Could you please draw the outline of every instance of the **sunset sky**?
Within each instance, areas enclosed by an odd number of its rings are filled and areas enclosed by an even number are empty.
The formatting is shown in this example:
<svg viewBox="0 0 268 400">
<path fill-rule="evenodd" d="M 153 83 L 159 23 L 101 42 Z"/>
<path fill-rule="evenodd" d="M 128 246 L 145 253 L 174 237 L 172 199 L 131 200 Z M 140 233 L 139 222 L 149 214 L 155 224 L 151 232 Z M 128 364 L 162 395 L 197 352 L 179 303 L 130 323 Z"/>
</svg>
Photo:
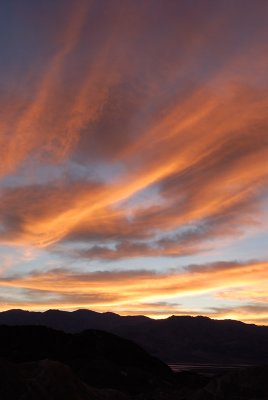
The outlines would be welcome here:
<svg viewBox="0 0 268 400">
<path fill-rule="evenodd" d="M 173 315 L 205 315 L 215 318 L 228 318 L 268 325 L 268 0 L 2 0 L 0 15 L 0 275 L 0 311 L 15 308 L 34 310 L 88 308 L 99 312 L 112 311 L 123 315 L 144 314 L 157 319 Z"/>
</svg>

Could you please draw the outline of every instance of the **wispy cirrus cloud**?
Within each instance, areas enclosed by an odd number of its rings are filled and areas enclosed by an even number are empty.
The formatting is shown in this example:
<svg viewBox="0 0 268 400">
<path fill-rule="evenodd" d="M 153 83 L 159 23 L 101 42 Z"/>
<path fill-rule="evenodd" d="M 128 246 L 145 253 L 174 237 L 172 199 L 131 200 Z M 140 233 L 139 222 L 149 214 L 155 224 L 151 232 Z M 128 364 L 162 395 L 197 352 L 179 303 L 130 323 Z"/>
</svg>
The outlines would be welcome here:
<svg viewBox="0 0 268 400">
<path fill-rule="evenodd" d="M 260 262 L 236 266 L 224 271 L 220 263 L 208 271 L 205 267 L 171 274 L 163 261 L 167 257 L 195 257 L 210 253 L 224 245 L 227 253 L 229 242 L 235 243 L 256 231 L 263 232 L 268 226 L 266 201 L 268 193 L 268 92 L 267 3 L 246 1 L 216 3 L 209 0 L 182 2 L 151 1 L 141 2 L 111 0 L 107 5 L 97 1 L 63 2 L 56 0 L 53 5 L 37 3 L 22 7 L 18 0 L 4 7 L 3 12 L 12 19 L 11 25 L 2 24 L 7 40 L 0 42 L 5 62 L 1 65 L 0 124 L 0 243 L 4 246 L 21 246 L 45 249 L 47 255 L 78 263 L 93 260 L 111 269 L 112 276 L 107 273 L 108 293 L 104 293 L 103 307 L 110 304 L 123 310 L 123 299 L 117 297 L 118 284 L 129 295 L 135 307 L 146 310 L 149 295 L 154 296 L 155 312 L 162 297 L 216 292 L 228 302 L 228 284 L 232 299 L 258 298 L 251 283 L 249 291 L 242 279 L 260 284 L 265 269 Z M 56 293 L 58 304 L 80 305 L 78 295 L 57 287 L 57 276 L 81 295 L 81 304 L 87 304 L 88 283 L 93 279 L 93 304 L 98 308 L 98 297 L 103 281 L 86 270 L 80 277 L 60 270 L 51 274 L 43 272 L 43 285 L 37 276 L 20 276 L 17 288 L 15 279 L 9 281 L 9 287 L 26 290 L 41 290 Z M 146 257 L 163 262 L 162 274 L 145 277 L 139 268 L 137 277 L 132 271 L 133 289 L 126 278 L 114 271 L 115 263 Z M 18 264 L 2 262 L 11 270 L 18 271 Z M 42 274 L 41 260 L 36 263 L 36 269 Z M 35 301 L 26 295 L 32 307 Z M 221 291 L 221 279 L 224 287 L 225 295 Z M 255 251 L 251 258 L 259 258 Z"/>
</svg>

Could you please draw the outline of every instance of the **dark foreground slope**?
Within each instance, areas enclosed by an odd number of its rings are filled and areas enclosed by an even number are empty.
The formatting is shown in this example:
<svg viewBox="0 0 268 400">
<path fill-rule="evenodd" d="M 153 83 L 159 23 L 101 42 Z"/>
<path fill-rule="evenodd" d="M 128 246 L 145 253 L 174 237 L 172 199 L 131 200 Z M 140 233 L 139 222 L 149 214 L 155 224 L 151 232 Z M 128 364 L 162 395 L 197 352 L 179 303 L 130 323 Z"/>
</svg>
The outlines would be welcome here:
<svg viewBox="0 0 268 400">
<path fill-rule="evenodd" d="M 184 400 L 268 400 L 268 366 L 263 366 L 241 369 L 209 377 L 190 372 L 174 373 L 162 362 L 148 354 L 138 346 L 130 341 L 102 331 L 91 330 L 76 334 L 70 334 L 39 326 L 0 326 L 0 400 L 7 400 Z"/>
<path fill-rule="evenodd" d="M 240 369 L 212 378 L 209 383 L 202 388 L 198 389 L 195 393 L 191 394 L 190 399 L 193 400 L 268 400 L 268 366 L 258 366 L 260 367 L 255 367 Z"/>
<path fill-rule="evenodd" d="M 96 330 L 90 330 L 77 334 L 70 334 L 39 326 L 24 326 L 18 327 L 0 326 L 0 400 L 7 400 L 184 400 L 268 400 L 268 367 L 264 366 L 242 369 L 208 377 L 190 372 L 174 373 L 162 362 L 151 356 L 134 343 L 111 334 Z"/>
<path fill-rule="evenodd" d="M 18 327 L 0 326 L 0 360 L 18 364 L 50 359 L 65 364 L 85 383 L 96 388 L 107 388 L 119 390 L 128 393 L 137 393 L 149 391 L 162 387 L 168 387 L 173 381 L 173 375 L 171 371 L 164 363 L 148 354 L 136 344 L 130 341 L 102 331 L 91 330 L 76 334 L 69 334 L 43 327 L 29 326 Z"/>
<path fill-rule="evenodd" d="M 16 364 L 5 361 L 0 361 L 0 396 L 1 400 L 88 400 L 127 400 L 128 396 L 114 390 L 101 390 L 96 388 L 92 388 L 79 379 L 69 367 L 59 362 L 48 360 L 35 361 L 37 362 L 20 363 Z"/>
<path fill-rule="evenodd" d="M 139 344 L 150 353 L 168 362 L 198 362 L 221 363 L 263 363 L 268 362 L 268 327 L 252 325 L 230 320 L 218 321 L 203 317 L 172 317 L 160 320 L 154 320 L 143 316 L 123 317 L 113 313 L 99 313 L 87 310 L 80 310 L 73 312 L 68 312 L 52 310 L 43 313 L 12 310 L 0 313 L 0 324 L 15 325 L 42 325 L 67 332 L 80 332 L 86 329 L 101 329 L 132 340 Z"/>
<path fill-rule="evenodd" d="M 75 334 L 66 333 L 41 326 L 0 326 L 0 400 L 128 400 L 169 400 L 190 399 L 188 395 L 192 395 L 208 383 L 208 379 L 194 375 L 183 375 L 179 378 L 161 361 L 151 356 L 136 344 L 130 341 L 109 333 L 97 330 L 89 330 Z"/>
</svg>

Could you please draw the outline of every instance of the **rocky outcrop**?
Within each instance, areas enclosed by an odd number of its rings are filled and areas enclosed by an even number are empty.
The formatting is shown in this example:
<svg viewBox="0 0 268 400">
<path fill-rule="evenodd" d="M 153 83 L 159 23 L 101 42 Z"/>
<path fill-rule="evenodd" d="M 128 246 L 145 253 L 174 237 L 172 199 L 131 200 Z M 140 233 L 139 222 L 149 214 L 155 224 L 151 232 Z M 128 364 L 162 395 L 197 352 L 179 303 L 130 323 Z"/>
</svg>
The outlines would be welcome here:
<svg viewBox="0 0 268 400">
<path fill-rule="evenodd" d="M 268 366 L 259 366 L 257 367 L 251 367 L 238 369 L 213 378 L 205 387 L 199 390 L 192 396 L 192 400 L 258 400 L 268 400 Z"/>
<path fill-rule="evenodd" d="M 112 390 L 99 390 L 95 388 L 91 388 L 79 379 L 68 366 L 56 361 L 45 360 L 35 362 L 14 364 L 9 362 L 4 361 L 0 362 L 0 390 L 1 400 L 92 400 L 128 400 L 128 395 Z"/>
</svg>

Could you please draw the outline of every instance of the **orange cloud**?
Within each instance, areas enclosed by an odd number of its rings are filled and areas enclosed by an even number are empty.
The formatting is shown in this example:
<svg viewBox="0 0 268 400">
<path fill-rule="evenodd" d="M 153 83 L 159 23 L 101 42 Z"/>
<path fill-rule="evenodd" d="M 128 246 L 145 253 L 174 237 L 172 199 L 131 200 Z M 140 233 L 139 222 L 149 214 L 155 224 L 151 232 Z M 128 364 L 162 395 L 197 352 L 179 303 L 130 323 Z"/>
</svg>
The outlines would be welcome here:
<svg viewBox="0 0 268 400">
<path fill-rule="evenodd" d="M 181 315 L 186 313 L 186 309 L 175 303 L 173 299 L 205 295 L 217 296 L 226 290 L 230 301 L 235 299 L 235 293 L 240 290 L 244 291 L 252 303 L 256 300 L 254 294 L 257 288 L 267 292 L 267 262 L 251 262 L 247 263 L 223 262 L 205 265 L 190 266 L 181 272 L 171 271 L 164 273 L 157 273 L 153 271 L 106 271 L 87 273 L 66 271 L 62 269 L 51 270 L 45 273 L 39 272 L 24 276 L 11 276 L 0 281 L 0 285 L 4 288 L 18 289 L 25 292 L 25 304 L 30 308 L 44 308 L 49 304 L 56 307 L 69 308 L 89 307 L 99 310 L 111 309 L 123 313 L 134 313 L 138 310 L 149 315 L 167 315 L 171 313 Z M 208 309 L 203 308 L 195 309 L 187 309 L 187 313 L 195 315 L 201 313 L 220 318 L 226 317 L 239 318 L 243 320 L 254 319 L 254 310 L 261 308 L 263 317 L 267 311 L 256 304 L 252 306 L 243 305 L 235 307 Z M 256 322 L 259 317 L 255 316 Z"/>
<path fill-rule="evenodd" d="M 1 175 L 12 171 L 34 152 L 37 154 L 48 153 L 52 156 L 62 157 L 70 148 L 73 144 L 75 132 L 70 130 L 67 135 L 63 134 L 59 130 L 60 119 L 50 111 L 54 105 L 55 88 L 58 84 L 63 65 L 67 57 L 73 50 L 78 42 L 81 30 L 87 16 L 88 1 L 81 1 L 79 7 L 69 10 L 70 16 L 69 20 L 57 39 L 61 44 L 58 49 L 48 62 L 48 65 L 44 74 L 38 83 L 36 89 L 32 95 L 33 100 L 26 105 L 18 103 L 16 109 L 12 108 L 14 113 L 6 118 L 2 121 L 3 127 L 0 138 L 1 152 L 1 167 L 0 171 Z M 18 108 L 21 109 L 18 113 Z"/>
<path fill-rule="evenodd" d="M 1 66 L 0 125 L 1 186 L 0 191 L 0 245 L 41 247 L 66 257 L 109 261 L 138 257 L 181 256 L 195 255 L 222 246 L 225 238 L 233 240 L 267 226 L 267 216 L 264 210 L 268 184 L 268 152 L 267 29 L 266 6 L 238 0 L 236 7 L 227 2 L 225 6 L 208 2 L 156 2 L 111 1 L 104 6 L 101 2 L 81 0 L 64 5 L 59 2 L 52 15 L 50 5 L 35 5 L 24 14 L 20 6 L 16 6 L 17 39 L 9 45 L 14 45 L 14 54 L 4 53 L 9 65 L 16 65 L 17 74 Z M 255 292 L 258 283 L 265 292 L 265 262 L 224 268 L 168 274 L 158 274 L 125 277 L 114 274 L 104 283 L 112 282 L 102 302 L 98 296 L 104 277 L 92 281 L 93 275 L 79 276 L 62 272 L 28 276 L 1 282 L 9 288 L 31 291 L 42 290 L 48 304 L 86 305 L 93 294 L 96 307 L 113 307 L 131 312 L 130 302 L 145 310 L 148 304 L 167 297 L 215 293 L 228 301 L 226 289 L 230 287 L 230 299 L 263 298 L 264 292 Z M 128 297 L 118 295 L 118 288 L 123 288 Z M 29 31 L 36 40 L 28 44 Z M 32 292 L 32 304 L 37 300 L 36 292 Z M 3 263 L 3 269 L 11 264 L 6 259 Z"/>
<path fill-rule="evenodd" d="M 117 162 L 124 166 L 113 180 L 93 191 L 87 180 L 74 183 L 54 182 L 51 187 L 47 185 L 3 190 L 1 194 L 3 227 L 2 242 L 27 243 L 39 246 L 48 246 L 67 238 L 78 237 L 93 238 L 101 220 L 104 224 L 103 236 L 114 241 L 116 229 L 121 226 L 115 253 L 99 243 L 93 243 L 94 254 L 87 248 L 83 254 L 111 258 L 166 254 L 181 255 L 202 251 L 202 241 L 187 233 L 188 242 L 175 235 L 175 240 L 164 238 L 160 242 L 155 239 L 158 233 L 168 234 L 192 224 L 199 229 L 211 221 L 210 233 L 205 232 L 205 239 L 226 235 L 242 234 L 243 225 L 255 223 L 259 197 L 265 191 L 268 175 L 267 109 L 268 99 L 266 88 L 261 88 L 254 80 L 245 82 L 243 74 L 237 74 L 239 67 L 246 75 L 248 59 L 240 48 L 230 51 L 225 42 L 227 19 L 215 8 L 215 20 L 204 15 L 200 18 L 187 6 L 181 6 L 190 19 L 201 28 L 201 37 L 184 23 L 180 26 L 174 16 L 182 11 L 179 6 L 169 6 L 163 9 L 162 24 L 170 21 L 170 32 L 161 37 L 157 50 L 153 46 L 159 27 L 153 18 L 146 23 L 143 16 L 151 12 L 149 3 L 138 7 L 127 1 L 118 14 L 118 4 L 109 5 L 110 13 L 103 13 L 102 7 L 92 2 L 82 1 L 78 6 L 73 4 L 57 31 L 57 49 L 48 61 L 46 70 L 39 82 L 34 85 L 32 100 L 26 104 L 18 98 L 2 120 L 3 126 L 11 126 L 12 133 L 8 137 L 3 128 L 0 138 L 2 153 L 2 174 L 11 173 L 31 156 L 38 180 L 38 170 L 44 162 L 52 163 L 56 159 L 80 163 L 86 168 L 92 159 L 112 165 Z M 250 56 L 250 67 L 257 73 L 263 73 L 267 60 L 261 40 L 256 46 L 256 38 L 264 38 L 265 30 L 261 31 L 247 43 Z M 128 206 L 124 203 L 152 187 L 157 188 L 162 202 L 154 207 Z M 217 50 L 217 40 L 223 45 L 222 50 L 226 57 L 206 75 L 203 69 L 203 53 L 209 49 Z M 194 68 L 195 62 L 200 63 L 200 78 L 193 81 L 189 78 L 183 84 L 189 68 Z M 73 74 L 69 62 L 83 73 L 70 80 L 68 85 L 63 81 Z M 100 33 L 95 17 L 96 8 L 105 29 Z M 239 229 L 230 228 L 230 218 L 239 225 Z M 147 238 L 150 242 L 138 242 L 137 236 Z M 166 58 L 159 59 L 159 50 L 165 51 Z M 148 47 L 153 53 L 151 60 L 146 57 Z M 174 53 L 178 40 L 182 47 Z M 149 64 L 151 73 L 146 70 L 145 59 Z M 177 68 L 183 55 L 184 61 L 181 68 Z M 162 67 L 169 73 L 162 77 Z M 231 38 L 236 33 L 231 30 L 228 34 Z M 156 59 L 160 63 L 151 68 Z M 243 18 L 251 19 L 250 13 Z M 140 42 L 144 36 L 144 47 Z M 223 56 L 217 52 L 219 59 Z"/>
</svg>

